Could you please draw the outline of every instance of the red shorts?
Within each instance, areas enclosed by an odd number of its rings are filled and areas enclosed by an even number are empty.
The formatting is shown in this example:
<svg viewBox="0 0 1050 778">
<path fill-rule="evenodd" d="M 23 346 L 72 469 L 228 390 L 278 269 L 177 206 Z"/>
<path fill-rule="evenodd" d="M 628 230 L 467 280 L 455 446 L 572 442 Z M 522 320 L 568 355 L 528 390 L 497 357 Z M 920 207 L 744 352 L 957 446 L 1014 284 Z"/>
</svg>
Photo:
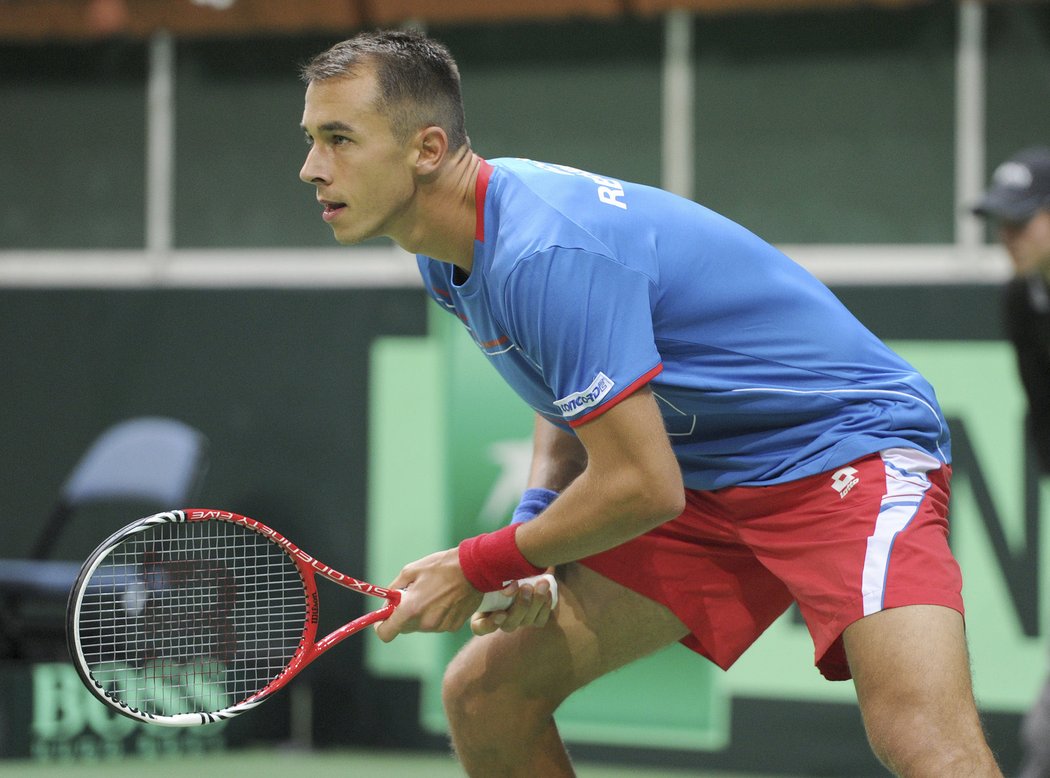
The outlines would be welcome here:
<svg viewBox="0 0 1050 778">
<path fill-rule="evenodd" d="M 686 490 L 687 508 L 681 516 L 623 545 L 582 561 L 587 567 L 668 607 L 692 632 L 681 642 L 726 670 L 792 602 L 797 602 L 815 645 L 815 663 L 829 680 L 847 680 L 851 675 L 840 636 L 847 626 L 864 616 L 884 609 L 913 604 L 937 604 L 963 612 L 960 570 L 949 549 L 947 515 L 951 469 L 929 455 L 909 449 L 892 449 L 861 459 L 837 470 L 787 483 L 761 487 L 732 487 L 715 491 Z"/>
</svg>

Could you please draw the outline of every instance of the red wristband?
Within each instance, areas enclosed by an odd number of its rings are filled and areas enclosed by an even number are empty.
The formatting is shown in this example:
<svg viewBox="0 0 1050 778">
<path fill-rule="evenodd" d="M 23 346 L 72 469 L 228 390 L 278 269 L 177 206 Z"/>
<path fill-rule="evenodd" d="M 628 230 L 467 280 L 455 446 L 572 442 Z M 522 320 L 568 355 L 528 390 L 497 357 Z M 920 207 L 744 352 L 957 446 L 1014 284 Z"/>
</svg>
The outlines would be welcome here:
<svg viewBox="0 0 1050 778">
<path fill-rule="evenodd" d="M 458 555 L 461 568 L 466 578 L 478 591 L 487 592 L 502 589 L 509 581 L 539 574 L 544 570 L 532 564 L 521 553 L 516 543 L 515 534 L 522 524 L 511 524 L 496 531 L 465 539 L 458 545 Z"/>
</svg>

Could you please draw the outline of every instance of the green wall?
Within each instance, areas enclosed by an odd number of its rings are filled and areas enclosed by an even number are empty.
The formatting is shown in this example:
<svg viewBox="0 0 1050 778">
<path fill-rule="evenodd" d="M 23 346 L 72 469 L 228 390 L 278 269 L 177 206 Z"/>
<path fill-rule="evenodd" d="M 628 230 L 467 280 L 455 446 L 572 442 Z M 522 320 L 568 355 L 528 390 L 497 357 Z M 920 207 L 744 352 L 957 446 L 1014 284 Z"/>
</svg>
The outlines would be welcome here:
<svg viewBox="0 0 1050 778">
<path fill-rule="evenodd" d="M 950 243 L 953 229 L 956 3 L 934 2 L 903 9 L 869 7 L 843 11 L 697 15 L 694 22 L 695 160 L 696 197 L 777 243 Z M 0 174 L 0 248 L 135 248 L 144 245 L 146 44 L 116 41 L 81 45 L 0 45 Z M 659 183 L 663 20 L 631 17 L 615 22 L 438 26 L 430 32 L 448 43 L 461 65 L 470 136 L 482 155 L 531 156 L 648 183 Z M 335 41 L 331 38 L 181 40 L 176 43 L 176 147 L 174 240 L 177 247 L 329 246 L 328 232 L 319 228 L 311 193 L 297 177 L 305 152 L 299 128 L 303 95 L 296 66 Z M 1050 142 L 1050 5 L 992 3 L 987 9 L 987 153 L 989 169 L 1021 145 Z"/>
<path fill-rule="evenodd" d="M 0 129 L 0 248 L 138 248 L 144 246 L 143 205 L 145 193 L 145 81 L 147 69 L 144 47 L 117 43 L 103 46 L 0 46 L 0 104 L 3 114 Z"/>
<path fill-rule="evenodd" d="M 0 298 L 0 523 L 7 531 L 3 557 L 25 552 L 72 465 L 94 437 L 111 423 L 138 414 L 172 415 L 200 428 L 211 439 L 210 466 L 201 501 L 274 522 L 305 548 L 325 548 L 334 566 L 360 567 L 364 552 L 356 535 L 363 514 L 366 459 L 368 355 L 372 340 L 379 335 L 419 333 L 424 325 L 424 303 L 421 291 L 297 290 L 1 290 Z M 64 544 L 60 551 L 80 557 L 108 531 L 107 527 L 86 527 L 86 537 Z"/>
</svg>

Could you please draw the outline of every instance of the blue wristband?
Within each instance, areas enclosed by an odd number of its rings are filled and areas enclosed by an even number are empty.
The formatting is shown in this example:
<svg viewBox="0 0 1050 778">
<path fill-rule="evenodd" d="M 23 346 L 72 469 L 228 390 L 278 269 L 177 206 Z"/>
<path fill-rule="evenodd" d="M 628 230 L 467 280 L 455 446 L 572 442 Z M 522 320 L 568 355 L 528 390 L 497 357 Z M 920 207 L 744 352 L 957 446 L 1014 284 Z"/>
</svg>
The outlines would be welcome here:
<svg viewBox="0 0 1050 778">
<path fill-rule="evenodd" d="M 520 503 L 513 512 L 511 524 L 523 523 L 534 518 L 549 506 L 558 497 L 558 492 L 543 488 L 529 488 L 523 493 Z"/>
</svg>

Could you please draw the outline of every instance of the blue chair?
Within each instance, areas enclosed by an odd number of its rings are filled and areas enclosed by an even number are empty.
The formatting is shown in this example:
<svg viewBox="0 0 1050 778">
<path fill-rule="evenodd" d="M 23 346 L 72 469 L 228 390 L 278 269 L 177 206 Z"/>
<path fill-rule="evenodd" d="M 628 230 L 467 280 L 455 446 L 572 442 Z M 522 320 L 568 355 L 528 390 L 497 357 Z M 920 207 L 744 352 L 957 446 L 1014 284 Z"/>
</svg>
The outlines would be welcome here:
<svg viewBox="0 0 1050 778">
<path fill-rule="evenodd" d="M 65 530 L 76 513 L 94 504 L 117 505 L 124 503 L 137 509 L 160 510 L 185 507 L 197 497 L 207 466 L 208 441 L 202 432 L 179 420 L 160 417 L 139 417 L 123 421 L 105 430 L 83 454 L 62 486 L 55 505 L 27 557 L 16 559 L 0 559 L 0 656 L 26 658 L 33 653 L 28 647 L 41 631 L 49 634 L 42 637 L 60 637 L 65 625 L 52 624 L 41 630 L 32 620 L 32 610 L 65 603 L 83 561 L 52 559 Z M 97 540 L 138 517 L 138 513 L 125 516 L 114 526 L 100 528 Z"/>
</svg>

